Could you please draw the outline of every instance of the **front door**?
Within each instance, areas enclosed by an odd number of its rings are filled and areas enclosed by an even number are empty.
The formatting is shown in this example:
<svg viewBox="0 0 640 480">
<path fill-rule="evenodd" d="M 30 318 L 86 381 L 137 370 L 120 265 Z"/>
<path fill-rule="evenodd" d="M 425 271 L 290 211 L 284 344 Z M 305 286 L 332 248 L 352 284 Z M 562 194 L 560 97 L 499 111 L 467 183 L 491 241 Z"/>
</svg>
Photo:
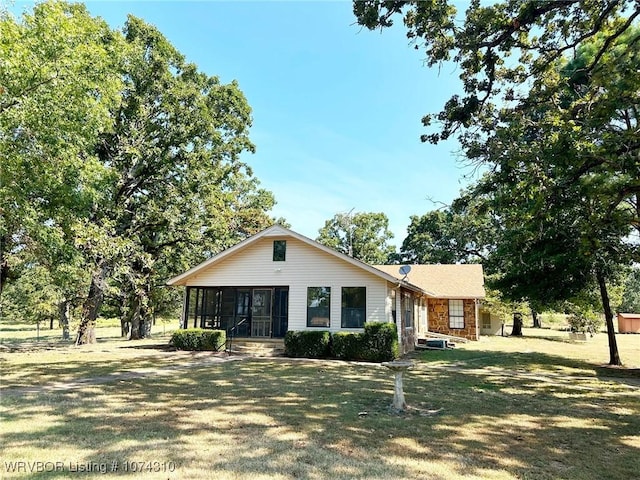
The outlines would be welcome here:
<svg viewBox="0 0 640 480">
<path fill-rule="evenodd" d="M 272 311 L 272 289 L 254 289 L 253 292 L 252 313 L 251 326 L 251 337 L 271 337 Z"/>
</svg>

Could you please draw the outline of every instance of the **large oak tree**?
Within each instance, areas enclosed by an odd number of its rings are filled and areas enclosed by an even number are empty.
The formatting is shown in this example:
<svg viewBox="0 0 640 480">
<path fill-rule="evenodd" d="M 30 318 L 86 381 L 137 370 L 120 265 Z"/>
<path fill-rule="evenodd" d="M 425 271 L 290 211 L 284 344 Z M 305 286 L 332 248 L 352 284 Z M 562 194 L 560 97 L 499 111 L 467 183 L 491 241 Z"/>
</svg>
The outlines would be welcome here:
<svg viewBox="0 0 640 480">
<path fill-rule="evenodd" d="M 430 2 L 378 1 L 354 2 L 354 10 L 360 23 L 370 28 L 389 26 L 395 16 L 402 15 L 409 37 L 426 53 L 429 66 L 450 60 L 458 65 L 464 94 L 452 97 L 439 113 L 424 116 L 425 127 L 437 122 L 439 129 L 426 133 L 422 140 L 435 142 L 456 134 L 468 158 L 488 167 L 489 174 L 478 188 L 489 197 L 503 224 L 497 256 L 503 274 L 501 287 L 511 295 L 540 299 L 566 298 L 595 283 L 599 288 L 610 339 L 610 364 L 620 363 L 614 336 L 607 284 L 620 268 L 638 257 L 629 235 L 638 225 L 639 162 L 638 105 L 640 82 L 637 74 L 640 34 L 636 27 L 640 9 L 638 2 L 618 0 L 591 2 L 572 0 L 500 1 L 486 7 L 474 0 L 463 15 L 459 15 L 452 3 L 445 0 Z"/>
<path fill-rule="evenodd" d="M 0 286 L 20 275 L 47 269 L 48 278 L 55 283 L 62 308 L 84 288 L 82 316 L 77 338 L 79 343 L 93 341 L 92 329 L 106 294 L 119 299 L 122 319 L 130 325 L 131 339 L 148 336 L 154 310 L 175 297 L 162 287 L 166 279 L 273 222 L 266 213 L 275 202 L 271 193 L 263 190 L 240 155 L 255 150 L 248 136 L 252 112 L 236 82 L 225 84 L 189 63 L 156 28 L 130 16 L 122 32 L 110 29 L 104 21 L 90 17 L 84 6 L 50 0 L 18 19 L 0 10 L 0 176 Z"/>
</svg>

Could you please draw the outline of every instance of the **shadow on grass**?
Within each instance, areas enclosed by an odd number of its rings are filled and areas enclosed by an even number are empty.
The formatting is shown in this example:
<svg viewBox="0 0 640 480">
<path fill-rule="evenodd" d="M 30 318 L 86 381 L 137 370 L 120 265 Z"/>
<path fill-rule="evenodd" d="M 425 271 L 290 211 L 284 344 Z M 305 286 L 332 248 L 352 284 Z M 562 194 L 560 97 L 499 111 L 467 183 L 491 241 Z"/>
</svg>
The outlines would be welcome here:
<svg viewBox="0 0 640 480">
<path fill-rule="evenodd" d="M 141 350 L 146 350 L 164 352 L 168 352 L 177 351 L 177 348 L 175 346 L 171 345 L 167 342 L 162 342 L 164 343 L 150 344 L 138 345 L 134 344 L 128 345 L 124 345 L 120 348 L 126 349 Z"/>
<path fill-rule="evenodd" d="M 615 380 L 635 386 L 640 386 L 640 369 L 602 365 L 598 365 L 584 361 L 537 352 L 502 352 L 475 350 L 430 350 L 421 352 L 414 352 L 411 357 L 428 365 L 430 364 L 473 369 L 496 367 L 514 371 L 523 371 L 539 372 L 543 374 L 561 374 L 569 376 L 591 376 Z M 626 382 L 627 378 L 631 382 Z"/>
<path fill-rule="evenodd" d="M 640 404 L 637 390 L 622 383 L 559 375 L 552 381 L 540 381 L 532 376 L 498 374 L 494 368 L 538 364 L 585 370 L 590 364 L 534 353 L 505 354 L 462 351 L 437 352 L 445 362 L 468 362 L 455 368 L 430 369 L 428 363 L 405 376 L 405 394 L 411 409 L 402 416 L 389 412 L 393 389 L 392 374 L 381 366 L 334 361 L 318 362 L 249 359 L 225 363 L 192 365 L 163 376 L 125 379 L 72 391 L 2 397 L 5 460 L 30 458 L 43 461 L 112 463 L 137 462 L 174 462 L 176 472 L 154 472 L 157 478 L 197 478 L 254 477 L 358 479 L 428 478 L 438 480 L 461 478 L 501 478 L 628 479 L 640 472 Z M 119 371 L 120 361 L 107 361 L 83 366 L 87 376 Z M 69 467 L 60 471 L 38 472 L 20 478 L 69 478 Z"/>
</svg>

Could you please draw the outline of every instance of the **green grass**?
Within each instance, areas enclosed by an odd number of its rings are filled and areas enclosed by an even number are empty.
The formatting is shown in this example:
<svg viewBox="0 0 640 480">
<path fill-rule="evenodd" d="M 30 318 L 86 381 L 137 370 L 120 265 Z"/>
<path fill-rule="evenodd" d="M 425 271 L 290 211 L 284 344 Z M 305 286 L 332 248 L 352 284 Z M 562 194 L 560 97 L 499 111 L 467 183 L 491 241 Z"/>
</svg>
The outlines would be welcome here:
<svg viewBox="0 0 640 480">
<path fill-rule="evenodd" d="M 36 352 L 16 351 L 2 354 L 2 432 L 0 475 L 9 478 L 95 478 L 96 474 L 69 472 L 70 467 L 91 462 L 108 469 L 118 461 L 118 475 L 127 478 L 399 479 L 403 478 L 454 479 L 636 479 L 640 468 L 640 381 L 632 368 L 602 375 L 603 367 L 592 350 L 602 348 L 598 337 L 590 344 L 565 343 L 561 334 L 550 338 L 495 338 L 467 344 L 453 351 L 414 353 L 416 367 L 405 375 L 405 393 L 410 409 L 400 416 L 389 410 L 393 392 L 392 373 L 376 364 L 280 359 L 246 359 L 224 362 L 224 357 L 206 352 L 173 352 L 160 348 L 166 337 L 136 343 L 114 340 L 78 348 L 64 346 Z M 62 471 L 21 474 L 6 473 L 6 461 L 61 462 Z M 640 349 L 640 336 L 619 336 L 622 354 Z M 56 378 L 75 383 L 66 390 L 47 389 Z M 126 462 L 144 462 L 142 473 L 123 472 Z M 96 384 L 82 384 L 86 378 L 96 378 Z"/>
</svg>

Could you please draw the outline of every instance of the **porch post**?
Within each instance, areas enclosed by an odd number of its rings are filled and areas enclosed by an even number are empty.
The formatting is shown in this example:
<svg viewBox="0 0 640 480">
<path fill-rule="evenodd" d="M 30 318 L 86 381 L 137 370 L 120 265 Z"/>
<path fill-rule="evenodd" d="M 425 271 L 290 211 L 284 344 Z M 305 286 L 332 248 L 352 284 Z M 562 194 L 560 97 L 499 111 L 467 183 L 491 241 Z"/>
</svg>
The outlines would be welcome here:
<svg viewBox="0 0 640 480">
<path fill-rule="evenodd" d="M 396 302 L 396 323 L 397 333 L 401 349 L 402 354 L 406 353 L 405 348 L 404 342 L 402 325 L 403 317 L 403 313 L 401 307 L 401 302 L 402 292 L 400 287 L 398 286 L 395 300 Z"/>
<path fill-rule="evenodd" d="M 183 307 L 181 316 L 180 321 L 180 328 L 187 328 L 187 323 L 188 319 L 187 314 L 187 303 L 188 299 L 189 287 L 185 287 L 184 291 L 183 300 Z"/>
<path fill-rule="evenodd" d="M 479 338 L 479 300 L 475 298 L 474 302 L 475 310 L 475 339 L 478 340 Z"/>
</svg>

